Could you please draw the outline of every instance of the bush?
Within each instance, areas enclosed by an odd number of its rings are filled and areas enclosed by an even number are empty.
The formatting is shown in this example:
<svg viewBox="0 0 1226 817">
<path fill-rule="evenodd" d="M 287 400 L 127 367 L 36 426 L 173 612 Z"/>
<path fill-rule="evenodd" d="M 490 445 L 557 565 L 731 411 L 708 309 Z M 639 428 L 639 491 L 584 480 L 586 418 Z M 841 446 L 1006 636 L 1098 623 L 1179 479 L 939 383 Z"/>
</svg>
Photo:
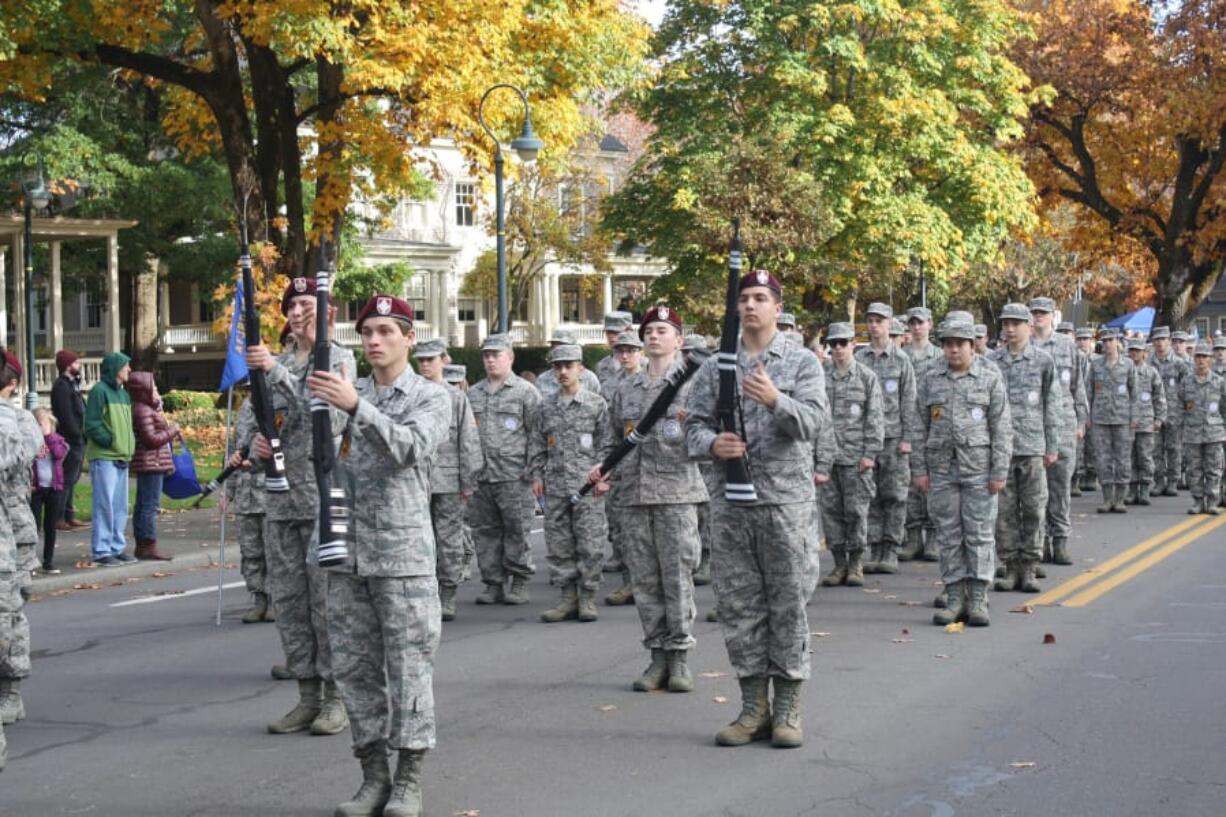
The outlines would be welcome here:
<svg viewBox="0 0 1226 817">
<path fill-rule="evenodd" d="M 174 390 L 162 395 L 164 412 L 175 412 L 187 410 L 211 410 L 216 408 L 217 394 L 212 392 L 191 391 L 185 390 Z"/>
</svg>

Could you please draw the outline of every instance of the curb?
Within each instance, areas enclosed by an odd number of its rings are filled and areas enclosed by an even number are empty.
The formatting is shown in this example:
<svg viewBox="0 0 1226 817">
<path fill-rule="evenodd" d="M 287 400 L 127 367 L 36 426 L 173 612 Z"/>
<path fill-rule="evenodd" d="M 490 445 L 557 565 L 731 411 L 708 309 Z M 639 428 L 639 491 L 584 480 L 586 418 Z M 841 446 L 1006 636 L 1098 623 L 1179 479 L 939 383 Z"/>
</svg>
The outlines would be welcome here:
<svg viewBox="0 0 1226 817">
<path fill-rule="evenodd" d="M 58 575 L 35 574 L 31 589 L 32 594 L 43 595 L 62 590 L 73 589 L 78 585 L 98 583 L 104 588 L 117 581 L 121 582 L 130 578 L 150 578 L 156 573 L 179 573 L 185 570 L 203 567 L 216 567 L 220 559 L 220 548 L 214 547 L 175 556 L 172 561 L 144 561 L 112 568 L 74 569 Z"/>
</svg>

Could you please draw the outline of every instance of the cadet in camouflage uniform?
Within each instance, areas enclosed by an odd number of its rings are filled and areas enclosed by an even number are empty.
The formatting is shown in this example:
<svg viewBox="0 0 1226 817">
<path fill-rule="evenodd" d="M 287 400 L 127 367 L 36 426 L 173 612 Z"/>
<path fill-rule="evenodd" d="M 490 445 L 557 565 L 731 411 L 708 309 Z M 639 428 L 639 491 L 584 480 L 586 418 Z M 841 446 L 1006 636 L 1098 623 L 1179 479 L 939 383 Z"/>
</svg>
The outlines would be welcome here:
<svg viewBox="0 0 1226 817">
<path fill-rule="evenodd" d="M 588 474 L 609 453 L 613 444 L 605 399 L 581 386 L 582 350 L 578 345 L 559 345 L 550 350 L 549 361 L 560 389 L 540 402 L 530 431 L 528 471 L 534 496 L 545 499 L 544 530 L 550 581 L 561 593 L 560 603 L 542 613 L 542 620 L 551 623 L 575 618 L 586 623 L 599 618 L 594 599 L 600 581 L 607 531 L 603 496 L 590 493 L 573 506 L 568 499 L 586 482 Z"/>
<path fill-rule="evenodd" d="M 531 493 L 528 479 L 529 433 L 542 394 L 510 369 L 514 359 L 511 337 L 505 333 L 487 336 L 482 345 L 482 357 L 487 377 L 470 388 L 468 398 L 478 424 L 485 465 L 469 507 L 469 521 L 477 551 L 478 564 L 485 589 L 476 600 L 478 604 L 525 604 L 529 599 L 526 582 L 535 572 L 528 540 L 531 522 Z M 504 587 L 509 573 L 510 579 L 509 591 Z"/>
<path fill-rule="evenodd" d="M 1193 352 L 1194 340 L 1191 334 L 1185 331 L 1176 331 L 1171 333 L 1172 348 L 1175 355 L 1186 363 L 1189 374 L 1194 364 Z M 1177 485 L 1178 490 L 1188 490 L 1187 473 L 1187 463 L 1181 459 L 1181 468 Z"/>
<path fill-rule="evenodd" d="M 711 520 L 710 503 L 709 499 L 697 504 L 697 512 L 699 539 L 701 546 L 700 560 L 693 576 L 694 586 L 710 585 L 712 578 L 711 559 Z M 699 335 L 688 335 L 683 338 L 682 354 L 694 351 L 709 353 L 705 338 Z M 708 498 L 715 479 L 713 463 L 707 459 L 697 463 Z M 680 406 L 685 401 L 679 401 Z"/>
<path fill-rule="evenodd" d="M 633 585 L 629 569 L 623 558 L 624 544 L 620 514 L 606 514 L 609 537 L 610 554 L 603 567 L 605 572 L 621 573 L 621 585 L 606 595 L 605 602 L 614 607 L 634 602 Z M 642 367 L 642 352 L 643 344 L 637 333 L 629 329 L 619 334 L 614 343 L 614 356 L 619 360 L 621 368 L 617 376 L 602 382 L 602 395 L 607 403 L 611 405 L 615 393 L 622 380 L 637 375 Z M 611 505 L 617 505 L 621 470 L 615 470 L 608 481 L 612 489 L 605 500 Z"/>
<path fill-rule="evenodd" d="M 478 477 L 483 466 L 480 437 L 476 421 L 465 392 L 458 388 L 446 387 L 444 372 L 447 349 L 445 339 L 437 338 L 418 343 L 412 355 L 418 362 L 419 372 L 426 380 L 445 387 L 451 405 L 451 420 L 446 438 L 440 442 L 429 468 L 430 490 L 430 512 L 436 549 L 436 575 L 438 579 L 442 621 L 452 621 L 456 615 L 456 589 L 463 580 L 467 562 L 466 551 L 469 535 L 465 521 L 466 506 L 477 487 Z"/>
<path fill-rule="evenodd" d="M 1153 352 L 1148 363 L 1159 372 L 1168 402 L 1167 419 L 1157 433 L 1155 443 L 1155 474 L 1153 495 L 1170 497 L 1177 496 L 1177 487 L 1182 469 L 1182 413 L 1174 403 L 1175 397 L 1184 378 L 1190 375 L 1191 365 L 1173 351 L 1170 328 L 1162 325 L 1153 329 L 1150 338 L 1153 345 Z"/>
<path fill-rule="evenodd" d="M 934 521 L 930 518 L 927 507 L 929 497 L 926 493 L 912 490 L 908 494 L 905 528 L 906 541 L 899 554 L 899 561 L 907 561 L 921 557 L 926 561 L 938 561 L 938 551 L 934 537 L 935 529 Z M 932 312 L 925 307 L 914 307 L 907 311 L 907 323 L 911 340 L 906 349 L 913 366 L 917 386 L 924 378 L 927 368 L 934 362 L 942 362 L 942 350 L 929 342 L 932 325 Z"/>
<path fill-rule="evenodd" d="M 1127 484 L 1131 476 L 1132 437 L 1137 425 L 1135 419 L 1139 414 L 1136 372 L 1131 360 L 1120 354 L 1120 341 L 1114 329 L 1104 329 L 1100 335 L 1104 353 L 1093 361 L 1089 381 L 1091 416 L 1091 432 L 1094 436 L 1094 446 L 1098 459 L 1098 474 L 1103 493 L 1103 503 L 1098 509 L 1099 513 L 1125 513 L 1124 501 Z"/>
<path fill-rule="evenodd" d="M 286 715 L 268 725 L 270 733 L 285 734 L 310 729 L 312 735 L 337 734 L 347 726 L 344 709 L 333 678 L 326 614 L 326 577 L 312 557 L 319 498 L 312 462 L 312 422 L 306 377 L 314 369 L 313 347 L 315 340 L 315 280 L 307 278 L 293 278 L 282 296 L 281 311 L 289 320 L 293 340 L 276 359 L 263 344 L 247 349 L 248 368 L 265 370 L 284 454 L 288 492 L 265 492 L 265 548 L 267 583 L 289 671 L 298 682 L 300 702 Z M 250 452 L 261 459 L 271 457 L 271 448 L 257 429 L 253 412 L 238 426 L 236 434 L 239 450 L 250 445 Z M 332 340 L 331 370 L 352 380 L 357 375 L 354 354 Z M 332 411 L 332 426 L 338 445 L 347 419 L 342 412 Z"/>
<path fill-rule="evenodd" d="M 864 586 L 862 553 L 868 541 L 868 513 L 876 491 L 873 470 L 884 443 L 884 425 L 881 388 L 874 371 L 854 358 L 855 328 L 849 323 L 832 323 L 825 338 L 831 349 L 831 360 L 825 364 L 825 385 L 836 443 L 832 464 L 827 461 L 828 455 L 818 453 L 814 472 L 831 477 L 818 490 L 823 530 L 834 559 L 834 567 L 821 581 L 823 586 Z"/>
<path fill-rule="evenodd" d="M 696 612 L 693 575 L 699 564 L 701 548 L 697 507 L 709 498 L 697 463 L 689 458 L 683 425 L 689 382 L 642 441 L 621 461 L 614 473 L 621 476 L 613 515 L 621 517 L 625 539 L 625 554 L 634 585 L 634 593 L 644 637 L 642 644 L 652 654 L 648 667 L 633 684 L 634 690 L 648 692 L 663 688 L 679 693 L 694 689 L 686 657 L 694 645 L 693 624 Z M 682 318 L 675 310 L 660 306 L 647 311 L 639 328 L 648 356 L 648 365 L 636 375 L 624 378 L 616 391 L 610 407 L 611 431 L 619 444 L 636 426 L 667 384 L 665 378 L 674 367 L 685 365 L 677 354 L 683 347 Z"/>
<path fill-rule="evenodd" d="M 999 511 L 995 528 L 997 558 L 1005 566 L 1005 573 L 994 585 L 998 591 L 1040 592 L 1034 571 L 1042 555 L 1049 484 L 1048 470 L 1057 463 L 1062 435 L 1062 411 L 1065 405 L 1055 363 L 1050 355 L 1031 342 L 1031 312 L 1025 304 L 1011 303 L 1003 306 L 1000 316 L 1004 345 L 987 355 L 1001 372 L 1007 392 L 1012 429 L 1012 453 L 1006 483 L 998 499 Z"/>
<path fill-rule="evenodd" d="M 1061 424 L 1058 459 L 1046 469 L 1047 490 L 1046 529 L 1043 544 L 1044 560 L 1063 565 L 1072 564 L 1068 552 L 1068 541 L 1071 534 L 1070 500 L 1076 462 L 1076 446 L 1079 439 L 1085 436 L 1085 426 L 1089 412 L 1084 375 L 1074 341 L 1053 331 L 1056 309 L 1052 298 L 1038 297 L 1031 300 L 1029 307 L 1033 322 L 1032 343 L 1040 350 L 1050 355 L 1055 365 Z M 1036 574 L 1040 579 L 1045 575 L 1036 566 Z"/>
<path fill-rule="evenodd" d="M 1154 456 L 1155 438 L 1169 414 L 1161 373 L 1146 361 L 1147 352 L 1145 341 L 1138 338 L 1128 341 L 1128 351 L 1137 372 L 1138 414 L 1135 418 L 1137 425 L 1133 443 L 1131 480 L 1126 504 L 1150 506 L 1150 492 L 1155 473 Z"/>
<path fill-rule="evenodd" d="M 740 280 L 738 309 L 742 329 L 735 363 L 742 396 L 743 435 L 721 431 L 717 417 L 718 359 L 708 359 L 694 377 L 685 424 L 690 456 L 726 460 L 748 456 L 757 500 L 734 503 L 724 500 L 725 469 L 715 468 L 720 483 L 712 499 L 714 536 L 712 559 L 717 608 L 729 657 L 741 687 L 743 709 L 737 719 L 716 736 L 720 745 L 741 745 L 770 736 L 776 747 L 800 746 L 802 740 L 800 687 L 810 674 L 809 629 L 806 611 L 806 538 L 812 522 L 814 483 L 811 464 L 814 439 L 830 420 L 820 363 L 807 349 L 784 338 L 774 325 L 781 308 L 782 286 L 765 271 L 751 271 Z M 768 686 L 774 681 L 774 702 L 768 701 Z"/>
<path fill-rule="evenodd" d="M 988 337 L 988 327 L 984 324 L 974 324 L 974 330 L 975 334 L 974 345 L 975 353 L 982 356 L 989 354 Z"/>
<path fill-rule="evenodd" d="M 535 385 L 542 398 L 548 397 L 557 392 L 559 387 L 553 370 L 549 369 L 538 376 Z M 578 345 L 578 341 L 573 333 L 563 330 L 557 330 L 549 340 L 551 349 L 561 345 Z M 581 376 L 581 385 L 596 395 L 601 395 L 601 382 L 595 374 L 585 368 Z"/>
<path fill-rule="evenodd" d="M 629 312 L 615 311 L 605 314 L 603 328 L 606 341 L 611 353 L 599 361 L 595 368 L 595 374 L 602 387 L 619 376 L 622 369 L 621 362 L 616 353 L 616 342 L 620 334 L 631 329 L 633 317 Z"/>
<path fill-rule="evenodd" d="M 946 607 L 934 613 L 934 623 L 942 625 L 965 619 L 973 626 L 988 626 L 987 588 L 994 575 L 995 539 L 994 535 L 998 494 L 1003 490 L 1008 476 L 1012 446 L 1012 425 L 1003 378 L 996 366 L 973 353 L 973 323 L 947 320 L 941 327 L 944 363 L 932 366 L 918 383 L 917 394 L 919 424 L 912 454 L 913 488 L 929 494 L 929 507 L 936 523 L 942 580 L 945 585 Z"/>
<path fill-rule="evenodd" d="M 889 305 L 873 302 L 865 313 L 870 343 L 856 352 L 856 359 L 875 373 L 881 386 L 884 426 L 883 448 L 876 460 L 874 471 L 876 492 L 868 516 L 868 542 L 872 553 L 864 572 L 892 574 L 898 571 L 898 555 L 904 540 L 906 512 L 910 482 L 910 454 L 915 425 L 915 373 L 909 357 L 891 342 L 893 312 Z"/>
<path fill-rule="evenodd" d="M 1181 413 L 1185 447 L 1184 455 L 1188 465 L 1189 485 L 1194 503 L 1187 513 L 1216 515 L 1224 468 L 1224 447 L 1226 439 L 1226 379 L 1212 371 L 1212 350 L 1207 343 L 1202 342 L 1195 347 L 1194 370 L 1180 383 L 1174 403 Z"/>
<path fill-rule="evenodd" d="M 1212 369 L 1214 373 L 1226 379 L 1226 336 L 1218 334 L 1213 341 L 1214 363 Z M 1219 493 L 1219 503 L 1218 507 L 1226 507 L 1226 474 L 1224 474 Z"/>
<path fill-rule="evenodd" d="M 1077 464 L 1070 495 L 1080 497 L 1083 491 L 1094 490 L 1096 483 L 1093 451 L 1089 433 L 1083 432 L 1077 439 Z M 1088 381 L 1090 365 L 1094 356 L 1094 330 L 1088 327 L 1081 327 L 1074 331 L 1080 367 L 1081 381 L 1083 385 Z M 1085 404 L 1088 409 L 1088 396 Z"/>
<path fill-rule="evenodd" d="M 31 673 L 29 620 L 23 610 L 29 597 L 33 570 L 38 564 L 35 553 L 38 531 L 29 503 L 29 488 L 32 464 L 43 442 L 41 431 L 29 411 L 12 406 L 11 399 L 20 386 L 23 369 L 15 355 L 4 349 L 0 367 L 0 507 L 3 518 L 0 522 L 0 726 L 25 718 L 25 711 L 20 692 L 21 683 Z"/>
<path fill-rule="evenodd" d="M 353 524 L 350 559 L 327 570 L 327 608 L 335 671 L 351 726 L 354 753 L 363 768 L 363 782 L 354 798 L 336 807 L 339 817 L 420 817 L 422 812 L 421 769 L 424 756 L 435 744 L 432 677 L 441 628 L 433 533 L 428 521 L 431 494 L 429 468 L 438 445 L 447 438 L 452 404 L 446 388 L 415 374 L 408 364 L 413 312 L 407 301 L 389 295 L 374 295 L 360 311 L 355 325 L 373 375 L 360 379 L 355 388 L 347 378 L 332 373 L 314 372 L 307 380 L 311 393 L 341 411 L 348 421 L 345 472 L 350 480 Z M 394 778 L 390 774 L 387 753 L 389 748 L 399 755 Z"/>
<path fill-rule="evenodd" d="M 228 510 L 235 514 L 238 528 L 238 540 L 240 551 L 240 570 L 252 599 L 252 606 L 242 617 L 242 623 L 251 624 L 275 620 L 267 589 L 267 577 L 265 531 L 265 482 L 263 469 L 253 469 L 249 451 L 246 458 L 240 449 L 232 453 L 228 464 L 239 468 L 230 478 L 225 485 Z M 249 427 L 254 425 L 254 417 L 247 417 L 254 411 L 249 398 L 240 409 L 237 425 Z"/>
</svg>

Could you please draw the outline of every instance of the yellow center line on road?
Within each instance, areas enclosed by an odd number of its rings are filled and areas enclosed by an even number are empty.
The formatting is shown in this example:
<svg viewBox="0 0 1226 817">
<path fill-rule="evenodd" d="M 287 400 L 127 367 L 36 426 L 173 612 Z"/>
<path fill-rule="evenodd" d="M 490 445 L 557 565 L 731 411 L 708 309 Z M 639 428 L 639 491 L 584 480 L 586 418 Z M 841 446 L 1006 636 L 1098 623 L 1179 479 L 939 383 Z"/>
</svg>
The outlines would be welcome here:
<svg viewBox="0 0 1226 817">
<path fill-rule="evenodd" d="M 1142 541 L 1099 565 L 1089 569 L 1082 574 L 1050 590 L 1035 597 L 1029 604 L 1033 605 L 1053 605 L 1101 578 L 1108 573 L 1185 532 L 1189 529 L 1206 522 L 1212 517 L 1196 516 L 1185 520 Z"/>
<path fill-rule="evenodd" d="M 1063 606 L 1072 607 L 1083 607 L 1109 591 L 1129 580 L 1196 540 L 1226 523 L 1226 517 L 1219 516 L 1209 523 L 1194 529 L 1120 571 L 1063 602 Z"/>
</svg>

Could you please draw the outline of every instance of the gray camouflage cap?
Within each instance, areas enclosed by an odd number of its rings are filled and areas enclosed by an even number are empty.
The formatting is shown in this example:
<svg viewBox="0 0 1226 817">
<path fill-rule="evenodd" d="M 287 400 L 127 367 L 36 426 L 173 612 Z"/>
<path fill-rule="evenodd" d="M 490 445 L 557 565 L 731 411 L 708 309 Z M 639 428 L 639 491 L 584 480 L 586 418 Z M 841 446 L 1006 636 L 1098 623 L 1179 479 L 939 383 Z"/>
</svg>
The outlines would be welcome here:
<svg viewBox="0 0 1226 817">
<path fill-rule="evenodd" d="M 1035 297 L 1030 301 L 1029 308 L 1031 312 L 1039 312 L 1054 313 L 1056 310 L 1056 305 L 1054 299 L 1047 297 Z"/>
<path fill-rule="evenodd" d="M 684 337 L 683 342 L 683 351 L 689 351 L 693 350 L 704 351 L 708 349 L 707 342 L 703 336 L 691 334 Z"/>
<path fill-rule="evenodd" d="M 1169 326 L 1160 326 L 1152 329 L 1150 336 L 1151 340 L 1163 338 L 1171 338 L 1171 332 Z"/>
<path fill-rule="evenodd" d="M 1109 340 L 1119 340 L 1119 334 L 1115 328 L 1102 328 L 1099 333 L 1099 339 L 1104 341 Z"/>
<path fill-rule="evenodd" d="M 514 348 L 511 336 L 506 333 L 490 334 L 486 337 L 481 346 L 482 351 L 496 351 L 503 350 L 510 351 Z"/>
<path fill-rule="evenodd" d="M 551 344 L 577 345 L 577 339 L 572 331 L 556 329 L 553 333 L 548 342 Z"/>
<path fill-rule="evenodd" d="M 643 343 L 635 331 L 622 331 L 617 337 L 613 345 L 614 348 L 621 347 L 631 347 L 639 349 L 643 348 Z"/>
<path fill-rule="evenodd" d="M 781 312 L 776 322 L 776 327 L 795 327 L 798 323 L 794 314 L 789 312 Z"/>
<path fill-rule="evenodd" d="M 551 365 L 557 363 L 563 362 L 582 361 L 582 350 L 580 346 L 573 344 L 561 344 L 550 350 L 548 357 L 548 361 Z"/>
<path fill-rule="evenodd" d="M 1213 349 L 1226 349 L 1226 336 L 1219 335 L 1214 338 L 1213 345 Z"/>
<path fill-rule="evenodd" d="M 999 315 L 999 320 L 1014 320 L 1019 321 L 1028 322 L 1032 319 L 1031 311 L 1024 303 L 1009 303 L 1003 306 Z"/>
<path fill-rule="evenodd" d="M 1202 340 L 1195 345 L 1194 356 L 1212 356 L 1212 348 L 1208 342 Z"/>
<path fill-rule="evenodd" d="M 888 320 L 893 319 L 894 316 L 892 308 L 890 305 L 879 302 L 872 302 L 868 307 L 865 313 L 866 317 L 873 315 L 884 318 Z"/>
<path fill-rule="evenodd" d="M 1093 328 L 1089 327 L 1080 327 L 1075 330 L 1075 337 L 1078 339 L 1093 339 L 1095 336 L 1095 332 Z"/>
<path fill-rule="evenodd" d="M 1057 332 L 1064 334 L 1072 334 L 1074 330 L 1074 324 L 1070 321 L 1062 321 L 1057 328 Z"/>
<path fill-rule="evenodd" d="M 894 318 L 891 322 L 889 333 L 892 337 L 900 336 L 906 334 L 907 330 L 903 322 L 899 318 Z"/>
<path fill-rule="evenodd" d="M 1127 343 L 1127 349 L 1129 352 L 1136 351 L 1147 351 L 1147 344 L 1142 338 L 1132 338 Z"/>
<path fill-rule="evenodd" d="M 976 321 L 973 315 L 969 311 L 961 310 L 955 310 L 947 313 L 941 323 L 952 322 L 964 322 L 969 323 L 973 326 Z"/>
<path fill-rule="evenodd" d="M 974 325 L 970 322 L 958 320 L 947 320 L 942 324 L 939 335 L 942 341 L 949 339 L 955 339 L 974 340 Z"/>
<path fill-rule="evenodd" d="M 988 334 L 988 327 L 984 324 L 975 324 L 974 327 L 975 335 L 976 339 L 982 338 L 986 338 Z"/>
<path fill-rule="evenodd" d="M 1178 341 L 1189 342 L 1192 340 L 1191 335 L 1185 331 L 1180 330 L 1178 331 L 1173 331 L 1170 336 L 1172 340 Z"/>
<path fill-rule="evenodd" d="M 633 317 L 630 312 L 619 311 L 615 311 L 606 314 L 604 317 L 604 331 L 621 331 L 630 327 L 633 322 Z"/>
<path fill-rule="evenodd" d="M 413 357 L 418 359 L 438 357 L 446 353 L 447 347 L 445 340 L 441 338 L 434 338 L 423 341 L 417 344 L 413 352 Z"/>
<path fill-rule="evenodd" d="M 467 378 L 466 366 L 457 364 L 448 364 L 443 367 L 443 377 L 446 382 L 451 383 L 457 383 L 465 381 Z"/>
<path fill-rule="evenodd" d="M 852 324 L 847 322 L 836 322 L 829 325 L 826 336 L 826 342 L 838 340 L 854 340 L 855 334 L 855 330 Z"/>
<path fill-rule="evenodd" d="M 907 309 L 906 318 L 908 323 L 913 320 L 932 321 L 932 311 L 926 307 L 920 306 Z"/>
</svg>

